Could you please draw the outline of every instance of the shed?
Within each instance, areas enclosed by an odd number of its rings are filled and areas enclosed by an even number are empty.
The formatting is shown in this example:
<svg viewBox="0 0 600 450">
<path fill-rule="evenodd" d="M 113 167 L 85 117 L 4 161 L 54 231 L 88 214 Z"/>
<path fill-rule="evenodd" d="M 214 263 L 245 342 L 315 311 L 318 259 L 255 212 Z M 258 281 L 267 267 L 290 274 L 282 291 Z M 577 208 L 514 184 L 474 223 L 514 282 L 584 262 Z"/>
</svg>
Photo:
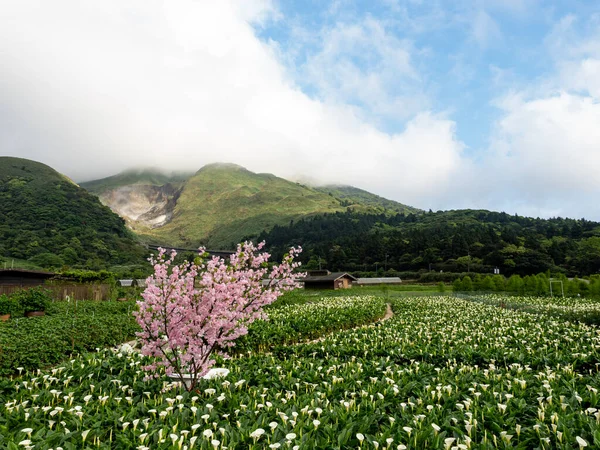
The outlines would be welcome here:
<svg viewBox="0 0 600 450">
<path fill-rule="evenodd" d="M 145 280 L 133 279 L 122 279 L 118 280 L 118 282 L 121 287 L 146 287 L 146 282 Z"/>
<path fill-rule="evenodd" d="M 355 284 L 360 286 L 373 285 L 392 285 L 401 284 L 402 280 L 398 277 L 379 277 L 377 278 L 359 278 Z"/>
<path fill-rule="evenodd" d="M 33 287 L 43 285 L 46 280 L 56 275 L 52 272 L 18 269 L 0 269 L 0 294 L 10 294 L 22 288 Z"/>
<path fill-rule="evenodd" d="M 307 276 L 302 279 L 305 289 L 343 289 L 350 288 L 353 282 L 358 279 L 345 272 L 334 272 L 332 273 L 328 271 L 315 271 L 313 272 L 309 272 Z"/>
<path fill-rule="evenodd" d="M 45 280 L 53 277 L 56 273 L 41 271 L 18 269 L 0 269 L 0 285 L 23 286 L 35 286 L 44 284 Z"/>
</svg>

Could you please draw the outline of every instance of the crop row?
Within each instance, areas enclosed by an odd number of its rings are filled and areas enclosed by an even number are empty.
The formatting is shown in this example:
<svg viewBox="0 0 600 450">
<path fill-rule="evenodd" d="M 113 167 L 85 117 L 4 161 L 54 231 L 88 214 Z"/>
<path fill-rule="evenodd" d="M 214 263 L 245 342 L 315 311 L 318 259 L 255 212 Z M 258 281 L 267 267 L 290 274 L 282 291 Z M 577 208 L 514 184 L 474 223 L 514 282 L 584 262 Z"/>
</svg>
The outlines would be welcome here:
<svg viewBox="0 0 600 450">
<path fill-rule="evenodd" d="M 462 297 L 473 301 L 537 314 L 541 314 L 558 318 L 564 321 L 579 321 L 589 324 L 600 325 L 600 302 L 596 299 L 592 299 L 576 297 L 560 297 L 518 296 L 506 296 L 490 294 L 486 295 L 462 295 Z"/>
<path fill-rule="evenodd" d="M 413 359 L 434 364 L 443 364 L 450 359 L 469 364 L 484 364 L 494 362 L 505 365 L 516 363 L 536 368 L 541 367 L 569 364 L 581 371 L 596 367 L 596 363 L 600 360 L 600 328 L 582 323 L 571 323 L 551 317 L 507 309 L 452 297 L 427 297 L 396 298 L 392 300 L 395 315 L 393 320 L 378 329 L 377 334 L 367 329 L 357 329 L 334 335 L 315 345 L 302 347 L 303 354 L 310 355 L 316 352 L 321 355 L 346 357 L 368 355 L 379 357 L 390 357 L 399 363 Z M 289 354 L 298 354 L 298 349 L 292 349 Z M 282 357 L 289 356 L 283 349 Z"/>
<path fill-rule="evenodd" d="M 323 298 L 315 302 L 300 304 L 288 305 L 268 310 L 268 320 L 254 322 L 249 329 L 248 335 L 243 337 L 236 342 L 236 351 L 241 352 L 252 350 L 264 350 L 279 346 L 317 339 L 329 333 L 352 328 L 373 322 L 385 315 L 386 305 L 384 298 L 369 296 L 360 297 L 339 297 Z"/>
<path fill-rule="evenodd" d="M 133 302 L 56 302 L 49 305 L 45 316 L 41 317 L 12 319 L 7 322 L 0 322 L 0 377 L 15 374 L 17 366 L 30 370 L 58 363 L 72 355 L 105 347 L 117 345 L 133 338 L 138 327 L 131 313 L 135 306 Z"/>
</svg>

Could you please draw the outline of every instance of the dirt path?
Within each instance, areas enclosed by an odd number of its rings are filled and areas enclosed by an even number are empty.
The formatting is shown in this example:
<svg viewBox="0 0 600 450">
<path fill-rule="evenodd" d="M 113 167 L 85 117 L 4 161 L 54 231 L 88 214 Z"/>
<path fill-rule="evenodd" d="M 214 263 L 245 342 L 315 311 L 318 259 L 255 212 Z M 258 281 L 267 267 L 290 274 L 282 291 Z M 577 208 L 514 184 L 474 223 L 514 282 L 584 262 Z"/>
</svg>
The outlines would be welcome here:
<svg viewBox="0 0 600 450">
<path fill-rule="evenodd" d="M 393 317 L 394 314 L 390 304 L 388 303 L 386 306 L 386 312 L 384 316 L 380 321 L 385 321 Z"/>
</svg>

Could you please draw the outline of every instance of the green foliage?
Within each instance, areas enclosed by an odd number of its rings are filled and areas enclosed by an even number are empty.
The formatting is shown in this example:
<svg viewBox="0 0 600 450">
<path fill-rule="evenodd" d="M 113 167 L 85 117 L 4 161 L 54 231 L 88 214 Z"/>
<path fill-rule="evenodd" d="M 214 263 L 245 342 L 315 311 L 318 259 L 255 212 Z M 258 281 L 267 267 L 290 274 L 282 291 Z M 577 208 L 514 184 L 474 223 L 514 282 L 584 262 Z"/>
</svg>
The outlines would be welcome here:
<svg viewBox="0 0 600 450">
<path fill-rule="evenodd" d="M 460 290 L 465 291 L 472 291 L 473 289 L 473 283 L 471 277 L 467 276 L 465 276 L 462 280 L 461 287 L 462 289 Z"/>
<path fill-rule="evenodd" d="M 555 318 L 563 322 L 580 322 L 591 325 L 600 326 L 600 303 L 596 300 L 574 297 L 543 297 L 528 295 L 511 296 L 494 294 L 488 294 L 482 295 L 472 294 L 474 295 L 463 297 L 472 301 L 501 307 L 507 309 L 539 315 L 545 317 Z"/>
<path fill-rule="evenodd" d="M 138 184 L 160 186 L 168 183 L 177 185 L 183 182 L 193 174 L 189 173 L 175 173 L 168 175 L 158 170 L 150 169 L 145 169 L 141 170 L 128 170 L 116 175 L 101 179 L 80 183 L 80 186 L 88 191 L 97 195 L 100 195 L 108 190 L 130 185 Z"/>
<path fill-rule="evenodd" d="M 29 260 L 36 265 L 42 267 L 50 269 L 57 269 L 63 266 L 65 263 L 64 259 L 57 255 L 53 253 L 47 252 L 43 252 L 45 253 L 40 253 L 30 258 Z M 67 249 L 63 250 L 66 251 Z"/>
<path fill-rule="evenodd" d="M 339 297 L 321 298 L 313 302 L 308 303 L 279 306 L 268 310 L 268 321 L 256 321 L 249 328 L 248 334 L 237 340 L 234 350 L 238 353 L 269 349 L 313 339 L 317 339 L 329 333 L 371 323 L 384 316 L 386 309 L 385 299 L 380 297 L 358 296 L 356 297 Z"/>
<path fill-rule="evenodd" d="M 75 269 L 62 271 L 54 278 L 54 281 L 68 281 L 70 282 L 75 281 L 79 283 L 92 283 L 97 282 L 114 283 L 116 279 L 115 273 L 106 270 L 96 271 Z"/>
<path fill-rule="evenodd" d="M 177 185 L 177 194 L 173 194 L 172 205 L 175 209 L 171 222 L 158 228 L 146 228 L 141 222 L 135 225 L 137 231 L 148 241 L 193 248 L 201 244 L 213 248 L 229 248 L 243 240 L 256 238 L 259 233 L 276 225 L 287 225 L 301 218 L 329 212 L 342 211 L 349 209 L 364 212 L 419 212 L 417 210 L 352 187 L 342 186 L 323 188 L 313 188 L 276 177 L 270 174 L 257 174 L 232 164 L 212 164 L 204 167 L 192 176 L 181 176 L 178 180 L 153 172 L 130 172 L 81 185 L 106 199 L 110 199 L 110 190 L 124 186 L 132 186 L 141 190 L 149 186 L 160 186 L 168 183 Z"/>
<path fill-rule="evenodd" d="M 303 245 L 302 262 L 314 266 L 319 257 L 328 264 L 323 267 L 332 271 L 373 272 L 386 266 L 390 272 L 431 273 L 427 282 L 454 281 L 443 274 L 464 272 L 491 273 L 498 267 L 502 274 L 526 276 L 548 271 L 583 276 L 600 272 L 600 224 L 582 219 L 536 219 L 481 210 L 460 210 L 423 214 L 359 214 L 346 211 L 297 220 L 292 224 L 277 226 L 258 237 L 266 241 L 275 258 L 291 245 Z"/>
<path fill-rule="evenodd" d="M 34 288 L 22 289 L 11 295 L 12 299 L 17 302 L 19 309 L 26 313 L 33 311 L 45 311 L 52 300 L 52 298 L 49 291 L 40 287 L 32 287 Z"/>
<path fill-rule="evenodd" d="M 0 253 L 8 261 L 14 258 L 28 261 L 35 266 L 54 269 L 64 266 L 93 268 L 99 270 L 111 265 L 143 261 L 147 253 L 126 228 L 123 220 L 100 203 L 98 199 L 46 165 L 20 158 L 0 157 L 0 228 Z"/>
<path fill-rule="evenodd" d="M 482 277 L 476 273 L 475 277 L 475 282 L 470 283 L 473 291 L 494 292 L 507 292 L 514 295 L 541 296 L 550 296 L 550 279 L 547 273 L 541 273 L 536 275 L 528 275 L 524 277 L 517 275 L 513 275 L 507 279 L 501 275 L 498 275 Z M 553 296 L 561 296 L 564 289 L 564 294 L 569 297 L 579 297 L 600 299 L 600 276 L 593 276 L 588 279 L 581 279 L 577 278 L 569 279 L 563 275 L 556 275 L 553 279 Z M 462 292 L 469 291 L 468 287 L 469 283 L 466 277 L 456 279 L 453 284 L 453 290 L 457 292 Z"/>
<path fill-rule="evenodd" d="M 171 245 L 193 248 L 201 244 L 214 248 L 230 248 L 245 238 L 254 238 L 261 232 L 276 224 L 283 225 L 304 216 L 327 212 L 340 211 L 344 209 L 337 200 L 314 189 L 281 179 L 270 174 L 256 174 L 234 164 L 213 164 L 204 167 L 186 181 L 178 198 L 172 221 L 161 227 L 139 231 L 147 240 L 158 242 L 167 242 Z"/>
<path fill-rule="evenodd" d="M 18 309 L 18 304 L 15 299 L 8 296 L 9 295 L 2 294 L 0 297 L 0 315 L 4 315 L 8 314 L 15 315 Z"/>
<path fill-rule="evenodd" d="M 462 291 L 462 280 L 457 278 L 458 279 L 455 279 L 452 285 L 453 286 L 453 290 L 454 292 L 458 292 Z"/>
</svg>

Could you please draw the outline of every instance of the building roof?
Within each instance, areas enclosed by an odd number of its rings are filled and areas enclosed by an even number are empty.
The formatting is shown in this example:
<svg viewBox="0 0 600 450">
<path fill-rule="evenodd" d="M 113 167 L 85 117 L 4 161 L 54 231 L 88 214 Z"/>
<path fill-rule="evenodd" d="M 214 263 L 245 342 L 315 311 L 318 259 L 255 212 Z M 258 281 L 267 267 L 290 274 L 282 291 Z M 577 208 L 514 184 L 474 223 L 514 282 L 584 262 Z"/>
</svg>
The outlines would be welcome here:
<svg viewBox="0 0 600 450">
<path fill-rule="evenodd" d="M 378 278 L 358 278 L 357 283 L 358 284 L 395 284 L 400 283 L 402 282 L 400 278 L 398 277 L 380 277 Z"/>
<path fill-rule="evenodd" d="M 141 287 L 146 287 L 146 282 L 145 280 L 135 279 L 121 279 L 117 281 L 119 282 L 120 286 L 125 287 L 130 287 L 134 286 Z"/>
<path fill-rule="evenodd" d="M 326 275 L 308 275 L 300 281 L 307 282 L 317 282 L 334 281 L 338 279 L 346 277 L 352 279 L 350 280 L 355 281 L 358 279 L 345 272 L 334 272 Z"/>
</svg>

